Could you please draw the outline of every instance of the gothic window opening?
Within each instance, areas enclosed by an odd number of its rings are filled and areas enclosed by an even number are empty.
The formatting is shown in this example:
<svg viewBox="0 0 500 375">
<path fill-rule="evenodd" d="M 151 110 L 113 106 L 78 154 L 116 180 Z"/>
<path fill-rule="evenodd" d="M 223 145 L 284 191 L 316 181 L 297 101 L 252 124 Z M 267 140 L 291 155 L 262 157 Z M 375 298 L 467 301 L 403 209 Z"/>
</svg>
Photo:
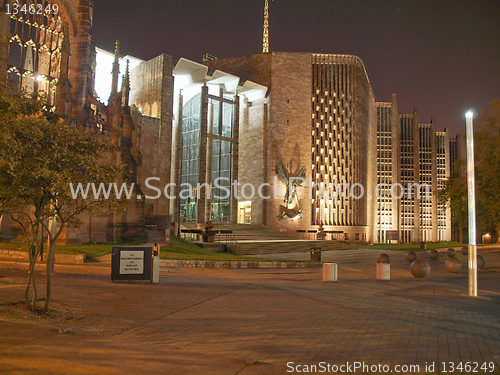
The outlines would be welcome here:
<svg viewBox="0 0 500 375">
<path fill-rule="evenodd" d="M 8 58 L 8 81 L 13 86 L 31 93 L 36 92 L 46 95 L 48 104 L 54 106 L 57 84 L 60 74 L 61 51 L 64 36 L 63 27 L 58 5 L 48 0 L 15 0 L 10 7 L 11 21 L 10 28 L 11 36 L 9 41 Z"/>
</svg>

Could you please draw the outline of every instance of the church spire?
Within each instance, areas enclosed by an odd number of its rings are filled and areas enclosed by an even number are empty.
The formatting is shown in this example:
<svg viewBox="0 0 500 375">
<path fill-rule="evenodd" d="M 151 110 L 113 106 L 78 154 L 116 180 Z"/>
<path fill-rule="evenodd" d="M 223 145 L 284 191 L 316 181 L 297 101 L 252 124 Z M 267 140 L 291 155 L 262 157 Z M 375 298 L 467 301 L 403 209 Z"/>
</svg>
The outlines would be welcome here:
<svg viewBox="0 0 500 375">
<path fill-rule="evenodd" d="M 110 98 L 115 94 L 117 93 L 118 89 L 119 66 L 119 52 L 120 44 L 119 40 L 117 40 L 115 46 L 114 60 L 113 64 L 112 73 L 112 81 L 111 94 Z"/>
<path fill-rule="evenodd" d="M 269 29 L 268 31 L 269 23 L 268 24 L 269 16 L 269 5 L 268 0 L 265 0 L 264 12 L 264 16 L 263 37 L 263 48 L 262 53 L 268 53 L 269 51 Z"/>
<path fill-rule="evenodd" d="M 125 74 L 123 78 L 122 85 L 122 91 L 121 89 L 122 95 L 122 106 L 125 107 L 129 107 L 130 85 L 129 62 L 129 60 L 126 61 L 126 62 L 126 69 Z"/>
</svg>

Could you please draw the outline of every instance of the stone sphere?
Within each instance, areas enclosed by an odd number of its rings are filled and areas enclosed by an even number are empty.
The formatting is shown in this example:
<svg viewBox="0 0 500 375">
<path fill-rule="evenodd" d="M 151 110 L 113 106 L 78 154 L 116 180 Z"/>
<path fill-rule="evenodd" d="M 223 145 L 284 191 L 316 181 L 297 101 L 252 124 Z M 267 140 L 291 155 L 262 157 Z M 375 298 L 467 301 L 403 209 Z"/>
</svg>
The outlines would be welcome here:
<svg viewBox="0 0 500 375">
<path fill-rule="evenodd" d="M 463 246 L 461 249 L 461 253 L 464 255 L 468 255 L 468 248 L 467 246 Z"/>
<path fill-rule="evenodd" d="M 429 252 L 429 256 L 431 260 L 437 260 L 439 257 L 439 252 L 436 250 L 430 250 Z"/>
<path fill-rule="evenodd" d="M 477 255 L 477 268 L 481 269 L 485 267 L 485 261 L 483 256 L 479 255 Z"/>
<path fill-rule="evenodd" d="M 390 263 L 390 258 L 387 254 L 383 253 L 382 254 L 381 253 L 377 259 L 377 263 Z"/>
<path fill-rule="evenodd" d="M 461 271 L 462 265 L 460 261 L 457 258 L 451 257 L 446 260 L 445 265 L 446 270 L 451 273 L 457 273 Z"/>
<path fill-rule="evenodd" d="M 446 255 L 451 258 L 454 257 L 455 257 L 456 253 L 456 252 L 453 248 L 449 248 L 446 252 Z"/>
<path fill-rule="evenodd" d="M 417 259 L 412 262 L 410 266 L 410 270 L 413 276 L 417 278 L 423 278 L 427 276 L 430 272 L 430 266 L 426 261 Z"/>
<path fill-rule="evenodd" d="M 411 263 L 412 262 L 416 260 L 417 258 L 417 257 L 416 253 L 412 251 L 408 251 L 406 254 L 406 260 Z"/>
</svg>

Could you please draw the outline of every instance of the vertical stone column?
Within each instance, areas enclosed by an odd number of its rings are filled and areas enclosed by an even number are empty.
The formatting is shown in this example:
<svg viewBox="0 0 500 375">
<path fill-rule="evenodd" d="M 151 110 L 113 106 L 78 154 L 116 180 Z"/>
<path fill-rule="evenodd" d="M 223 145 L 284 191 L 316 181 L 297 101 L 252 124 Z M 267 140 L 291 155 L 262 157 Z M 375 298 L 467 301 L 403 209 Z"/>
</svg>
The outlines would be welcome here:
<svg viewBox="0 0 500 375">
<path fill-rule="evenodd" d="M 262 142 L 263 146 L 263 183 L 271 183 L 271 179 L 272 180 L 270 171 L 271 169 L 271 159 L 269 143 L 269 104 L 267 99 L 263 105 L 263 138 Z M 268 225 L 270 221 L 270 200 L 265 198 L 262 202 L 262 224 Z M 271 187 L 266 186 L 264 190 L 264 196 L 271 196 Z"/>
<path fill-rule="evenodd" d="M 418 113 L 415 107 L 413 117 L 413 133 L 414 167 L 414 179 L 413 183 L 420 183 L 420 163 L 419 150 L 420 146 L 418 118 Z M 421 241 L 420 228 L 420 213 L 421 209 L 420 200 L 415 193 L 415 187 L 413 191 L 414 213 L 414 224 L 413 229 L 414 235 L 413 240 L 417 243 Z"/>
<path fill-rule="evenodd" d="M 447 180 L 450 176 L 451 171 L 450 156 L 450 149 L 448 146 L 450 143 L 449 133 L 448 129 L 445 129 L 445 142 L 444 140 L 445 148 L 445 177 Z M 451 216 L 452 214 L 450 205 L 446 205 L 445 211 L 446 213 L 446 232 L 445 241 L 451 242 L 452 238 L 451 233 L 452 235 L 452 229 Z"/>
<path fill-rule="evenodd" d="M 239 95 L 236 94 L 233 99 L 234 100 L 233 115 L 233 127 L 232 138 L 234 139 L 233 143 L 232 152 L 232 167 L 231 182 L 238 179 L 238 175 L 239 171 L 238 167 L 239 155 L 239 130 L 240 100 Z M 238 201 L 233 192 L 231 195 L 231 223 L 237 223 L 238 217 Z"/>
<path fill-rule="evenodd" d="M 208 114 L 208 86 L 204 85 L 201 91 L 200 127 L 199 163 L 198 178 L 198 182 L 201 187 L 206 182 L 207 165 L 207 136 Z M 197 193 L 199 195 L 198 206 L 198 217 L 197 219 L 198 223 L 204 223 L 208 221 L 206 206 L 207 198 L 206 190 L 203 186 Z"/>
<path fill-rule="evenodd" d="M 396 93 L 392 95 L 391 116 L 391 139 L 392 149 L 391 147 L 392 155 L 392 184 L 401 183 L 400 169 L 401 151 L 400 124 L 400 118 L 398 110 Z M 392 215 L 393 223 L 392 228 L 398 231 L 399 241 L 400 243 L 402 239 L 401 228 L 401 202 L 402 198 L 398 199 L 392 198 Z M 399 194 L 399 191 L 394 193 Z"/>
<path fill-rule="evenodd" d="M 207 119 L 208 117 L 207 126 L 207 135 L 206 168 L 206 181 L 210 186 L 212 182 L 212 170 L 213 148 L 213 134 L 214 118 L 213 120 L 214 107 L 213 103 L 209 104 L 207 103 Z M 208 221 L 211 216 L 211 196 L 208 200 L 207 198 L 205 204 L 205 210 Z M 222 106 L 220 106 L 219 115 L 219 119 L 215 120 L 221 124 Z M 222 88 L 220 94 L 222 98 Z"/>
<path fill-rule="evenodd" d="M 432 213 L 432 217 L 431 242 L 437 242 L 438 238 L 438 221 L 437 192 L 437 161 L 436 138 L 434 118 L 431 121 L 430 137 L 431 147 L 431 195 Z"/>
<path fill-rule="evenodd" d="M 92 23 L 92 10 L 93 4 L 92 0 L 78 0 L 77 23 L 77 36 L 75 39 L 75 53 L 73 65 L 73 98 L 72 117 L 77 123 L 82 124 L 85 120 L 86 115 L 85 108 L 87 89 L 87 82 L 91 61 L 90 55 L 92 48 L 92 39 L 91 35 Z"/>
<path fill-rule="evenodd" d="M 172 157 L 171 153 L 172 147 L 173 101 L 174 78 L 173 77 L 173 61 L 172 57 L 162 54 L 158 64 L 161 72 L 161 87 L 157 87 L 158 92 L 157 97 L 161 98 L 161 105 L 159 114 L 161 120 L 159 132 L 159 146 L 158 169 L 159 177 L 166 181 L 170 181 L 171 177 Z M 170 207 L 168 199 L 164 195 L 157 202 L 157 214 L 165 217 L 166 219 L 171 220 L 170 211 Z M 182 116 L 179 120 L 182 125 Z"/>
<path fill-rule="evenodd" d="M 60 75 L 57 85 L 56 98 L 56 113 L 69 117 L 71 110 L 71 87 L 69 83 L 69 70 L 70 48 L 70 35 L 69 26 L 66 22 L 63 27 L 63 33 L 64 37 L 61 52 Z"/>
</svg>

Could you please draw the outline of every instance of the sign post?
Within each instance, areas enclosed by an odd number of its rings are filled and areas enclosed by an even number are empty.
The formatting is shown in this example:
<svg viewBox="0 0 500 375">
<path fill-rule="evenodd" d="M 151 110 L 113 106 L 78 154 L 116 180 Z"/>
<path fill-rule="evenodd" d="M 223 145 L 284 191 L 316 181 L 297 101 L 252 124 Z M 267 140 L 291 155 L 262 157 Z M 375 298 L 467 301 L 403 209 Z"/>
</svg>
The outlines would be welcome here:
<svg viewBox="0 0 500 375">
<path fill-rule="evenodd" d="M 387 230 L 386 233 L 386 240 L 392 241 L 394 240 L 399 241 L 399 234 L 398 230 Z"/>
</svg>

